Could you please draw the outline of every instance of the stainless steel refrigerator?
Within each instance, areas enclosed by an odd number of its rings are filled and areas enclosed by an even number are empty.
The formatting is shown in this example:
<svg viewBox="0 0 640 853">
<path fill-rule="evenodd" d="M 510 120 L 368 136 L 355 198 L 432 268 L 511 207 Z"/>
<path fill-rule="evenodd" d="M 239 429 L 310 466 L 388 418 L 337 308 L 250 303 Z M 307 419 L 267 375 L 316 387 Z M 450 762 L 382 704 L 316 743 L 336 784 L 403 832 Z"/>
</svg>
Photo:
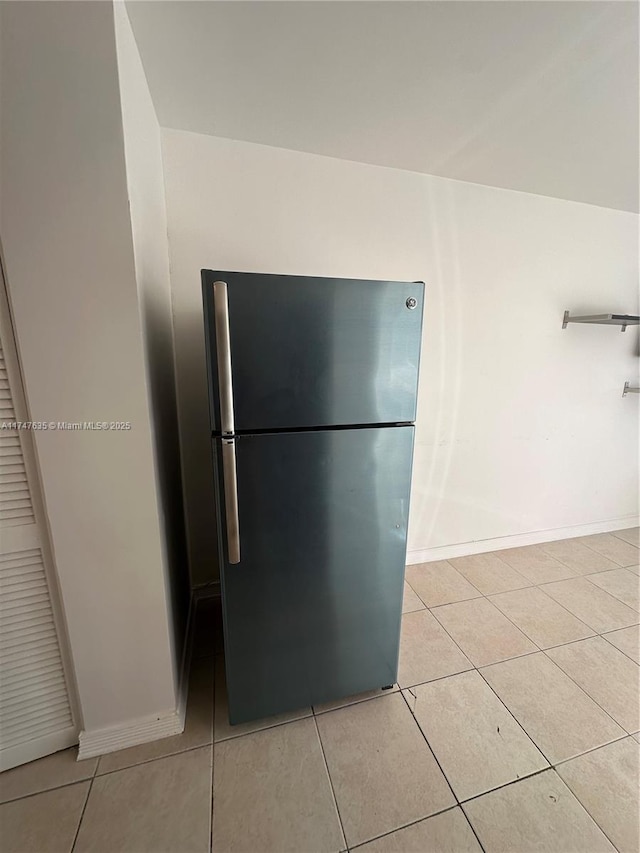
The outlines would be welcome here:
<svg viewBox="0 0 640 853">
<path fill-rule="evenodd" d="M 300 277 L 202 270 L 202 279 L 223 614 L 225 657 L 230 723 L 239 723 L 394 684 L 397 672 L 424 292 L 424 283 Z"/>
</svg>

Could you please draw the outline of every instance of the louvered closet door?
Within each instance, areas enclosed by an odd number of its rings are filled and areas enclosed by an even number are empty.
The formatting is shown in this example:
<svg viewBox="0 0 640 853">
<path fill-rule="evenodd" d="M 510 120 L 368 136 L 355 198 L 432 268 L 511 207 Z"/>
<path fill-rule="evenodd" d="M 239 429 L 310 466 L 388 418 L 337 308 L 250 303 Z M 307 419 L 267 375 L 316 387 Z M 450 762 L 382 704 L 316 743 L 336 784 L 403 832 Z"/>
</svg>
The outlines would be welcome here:
<svg viewBox="0 0 640 853">
<path fill-rule="evenodd" d="M 59 631 L 60 619 L 39 498 L 31 433 L 6 427 L 16 421 L 27 420 L 4 286 L 0 279 L 0 770 L 7 769 L 77 743 L 77 731 L 66 677 Z"/>
</svg>

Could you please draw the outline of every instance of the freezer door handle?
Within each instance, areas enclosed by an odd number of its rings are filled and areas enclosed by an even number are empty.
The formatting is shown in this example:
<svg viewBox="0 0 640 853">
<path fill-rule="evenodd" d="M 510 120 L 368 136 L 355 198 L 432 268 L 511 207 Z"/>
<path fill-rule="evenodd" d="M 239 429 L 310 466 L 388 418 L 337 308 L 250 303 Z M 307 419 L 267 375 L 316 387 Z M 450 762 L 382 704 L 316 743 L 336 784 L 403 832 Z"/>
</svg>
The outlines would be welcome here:
<svg viewBox="0 0 640 853">
<path fill-rule="evenodd" d="M 238 564 L 240 560 L 240 540 L 237 483 L 235 439 L 228 439 L 222 438 L 222 450 L 223 472 L 228 554 L 228 560 L 230 564 Z"/>
<path fill-rule="evenodd" d="M 234 435 L 234 415 L 232 374 L 229 319 L 227 283 L 223 281 L 215 281 L 213 285 L 217 360 L 221 430 L 223 435 Z"/>
</svg>

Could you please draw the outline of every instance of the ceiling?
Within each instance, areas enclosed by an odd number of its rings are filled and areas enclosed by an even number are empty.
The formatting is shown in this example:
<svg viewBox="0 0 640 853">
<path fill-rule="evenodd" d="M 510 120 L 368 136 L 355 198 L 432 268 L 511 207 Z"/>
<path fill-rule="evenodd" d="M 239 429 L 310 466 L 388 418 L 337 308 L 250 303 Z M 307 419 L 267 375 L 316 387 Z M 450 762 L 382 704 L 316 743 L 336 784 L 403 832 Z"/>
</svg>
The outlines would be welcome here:
<svg viewBox="0 0 640 853">
<path fill-rule="evenodd" d="M 452 0 L 413 2 L 222 2 L 216 0 L 131 0 L 127 5 L 160 123 L 165 126 L 622 209 L 638 211 L 638 3 L 615 0 L 609 2 Z"/>
</svg>

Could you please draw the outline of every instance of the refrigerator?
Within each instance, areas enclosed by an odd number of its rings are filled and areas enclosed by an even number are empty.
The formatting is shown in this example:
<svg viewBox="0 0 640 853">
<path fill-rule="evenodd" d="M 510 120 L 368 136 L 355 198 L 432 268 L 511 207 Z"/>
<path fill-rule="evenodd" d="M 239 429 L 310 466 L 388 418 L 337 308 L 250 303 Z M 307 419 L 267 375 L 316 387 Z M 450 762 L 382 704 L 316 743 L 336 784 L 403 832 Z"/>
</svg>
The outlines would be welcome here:
<svg viewBox="0 0 640 853">
<path fill-rule="evenodd" d="M 241 723 L 394 685 L 397 674 L 424 292 L 424 283 L 306 277 L 203 270 L 202 279 L 210 419 L 222 603 L 225 661 L 230 724 Z"/>
</svg>

